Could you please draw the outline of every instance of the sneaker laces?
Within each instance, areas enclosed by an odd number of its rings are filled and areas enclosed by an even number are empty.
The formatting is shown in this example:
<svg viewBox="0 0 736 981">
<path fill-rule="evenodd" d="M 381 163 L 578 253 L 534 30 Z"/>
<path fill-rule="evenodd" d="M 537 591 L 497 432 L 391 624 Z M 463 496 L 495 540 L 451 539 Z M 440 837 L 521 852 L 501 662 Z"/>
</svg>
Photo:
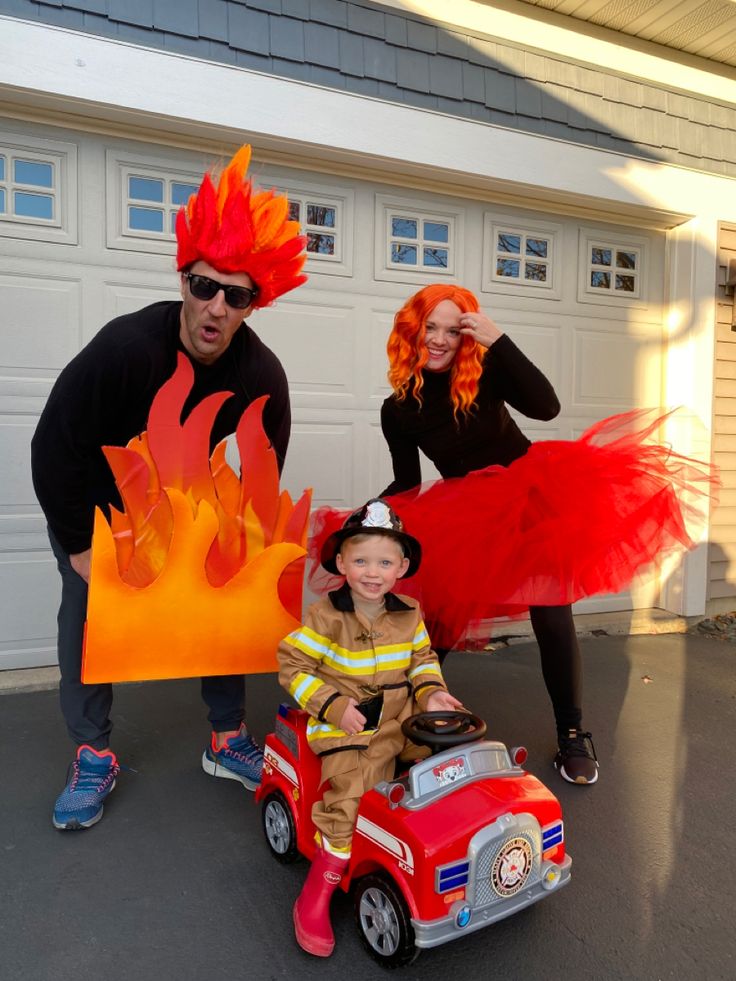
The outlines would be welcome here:
<svg viewBox="0 0 736 981">
<path fill-rule="evenodd" d="M 99 793 L 105 790 L 115 779 L 120 770 L 120 766 L 115 760 L 105 772 L 98 768 L 80 765 L 79 759 L 75 759 L 72 763 L 73 774 L 69 788 L 70 792 L 88 792 Z"/>
<path fill-rule="evenodd" d="M 240 762 L 255 763 L 263 762 L 263 751 L 249 733 L 245 732 L 231 741 L 226 742 L 219 752 L 232 757 Z M 237 744 L 237 748 L 233 744 Z"/>
<path fill-rule="evenodd" d="M 558 742 L 561 752 L 567 756 L 577 756 L 592 759 L 597 762 L 597 756 L 592 738 L 592 733 L 580 730 L 569 730 L 568 734 L 560 734 Z"/>
</svg>

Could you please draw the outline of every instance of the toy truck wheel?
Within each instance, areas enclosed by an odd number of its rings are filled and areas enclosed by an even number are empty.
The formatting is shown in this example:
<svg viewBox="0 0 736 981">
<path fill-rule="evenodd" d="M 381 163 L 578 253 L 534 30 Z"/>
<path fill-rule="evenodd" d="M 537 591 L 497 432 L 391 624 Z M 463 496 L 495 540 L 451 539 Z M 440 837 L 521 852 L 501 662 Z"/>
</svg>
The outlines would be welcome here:
<svg viewBox="0 0 736 981">
<path fill-rule="evenodd" d="M 408 965 L 418 956 L 419 950 L 415 945 L 409 910 L 398 888 L 389 877 L 379 874 L 372 874 L 360 879 L 356 885 L 354 903 L 356 921 L 362 942 L 368 951 L 383 967 L 394 968 Z"/>
<path fill-rule="evenodd" d="M 286 864 L 293 862 L 299 857 L 296 833 L 293 817 L 289 806 L 280 792 L 273 792 L 265 798 L 262 809 L 262 822 L 265 835 L 269 848 L 276 859 L 280 862 Z"/>
</svg>

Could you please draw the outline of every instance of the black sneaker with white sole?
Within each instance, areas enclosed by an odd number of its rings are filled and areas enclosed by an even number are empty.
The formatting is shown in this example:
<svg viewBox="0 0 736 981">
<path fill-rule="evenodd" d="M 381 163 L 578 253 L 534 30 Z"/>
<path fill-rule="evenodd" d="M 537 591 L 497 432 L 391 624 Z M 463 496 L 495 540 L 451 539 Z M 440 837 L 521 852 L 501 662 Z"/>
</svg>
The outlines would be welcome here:
<svg viewBox="0 0 736 981">
<path fill-rule="evenodd" d="M 558 770 L 563 779 L 571 783 L 584 785 L 596 783 L 598 776 L 598 764 L 597 757 L 590 732 L 586 732 L 576 729 L 572 729 L 565 733 L 558 734 L 558 742 L 559 748 L 554 761 L 554 765 Z"/>
</svg>

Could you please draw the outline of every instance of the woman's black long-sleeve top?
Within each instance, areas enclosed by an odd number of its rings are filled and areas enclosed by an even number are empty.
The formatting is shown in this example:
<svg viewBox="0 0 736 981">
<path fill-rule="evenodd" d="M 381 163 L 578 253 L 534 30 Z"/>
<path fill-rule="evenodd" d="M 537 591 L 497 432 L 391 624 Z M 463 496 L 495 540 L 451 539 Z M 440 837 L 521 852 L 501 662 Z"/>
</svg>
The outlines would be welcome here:
<svg viewBox="0 0 736 981">
<path fill-rule="evenodd" d="M 486 352 L 477 396 L 472 410 L 455 421 L 450 393 L 451 372 L 423 371 L 422 405 L 409 393 L 402 403 L 393 395 L 386 399 L 381 409 L 381 426 L 392 457 L 394 480 L 382 493 L 386 495 L 410 489 L 421 482 L 420 450 L 434 463 L 443 478 L 463 476 L 471 471 L 497 464 L 506 466 L 525 453 L 531 444 L 508 413 L 507 404 L 527 417 L 545 421 L 556 417 L 560 410 L 560 404 L 552 385 L 542 373 L 519 349 L 507 335 L 502 335 Z"/>
</svg>

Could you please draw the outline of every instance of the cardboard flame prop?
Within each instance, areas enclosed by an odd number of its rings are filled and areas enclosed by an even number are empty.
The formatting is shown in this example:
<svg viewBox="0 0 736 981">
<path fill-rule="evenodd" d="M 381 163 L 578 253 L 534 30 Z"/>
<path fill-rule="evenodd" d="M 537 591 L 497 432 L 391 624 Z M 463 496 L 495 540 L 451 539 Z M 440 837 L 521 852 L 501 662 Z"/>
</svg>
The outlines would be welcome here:
<svg viewBox="0 0 736 981">
<path fill-rule="evenodd" d="M 181 425 L 181 411 L 193 383 L 193 368 L 180 353 L 176 373 L 159 390 L 150 409 L 147 431 L 123 447 L 103 447 L 124 503 L 123 513 L 112 508 L 110 525 L 98 508 L 95 518 L 82 681 L 92 683 L 275 671 L 277 643 L 298 626 L 301 619 L 301 595 L 311 491 L 305 491 L 295 505 L 286 491 L 280 493 L 277 462 L 261 424 L 264 396 L 246 408 L 235 433 L 243 472 L 239 478 L 226 461 L 224 440 L 209 457 L 209 437 L 216 415 L 230 393 L 217 393 L 203 400 Z"/>
</svg>

